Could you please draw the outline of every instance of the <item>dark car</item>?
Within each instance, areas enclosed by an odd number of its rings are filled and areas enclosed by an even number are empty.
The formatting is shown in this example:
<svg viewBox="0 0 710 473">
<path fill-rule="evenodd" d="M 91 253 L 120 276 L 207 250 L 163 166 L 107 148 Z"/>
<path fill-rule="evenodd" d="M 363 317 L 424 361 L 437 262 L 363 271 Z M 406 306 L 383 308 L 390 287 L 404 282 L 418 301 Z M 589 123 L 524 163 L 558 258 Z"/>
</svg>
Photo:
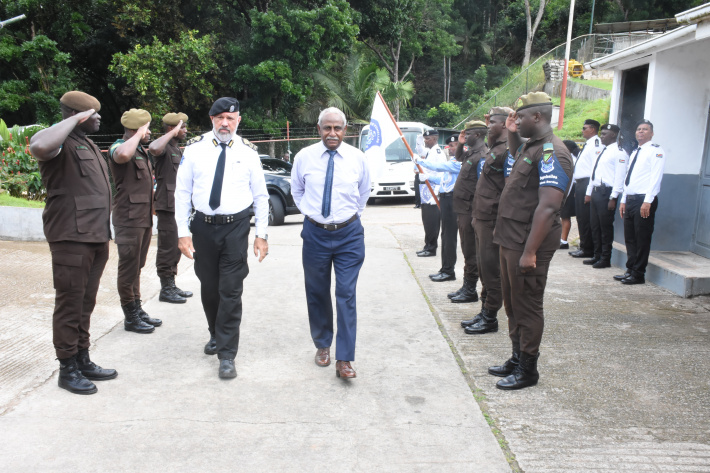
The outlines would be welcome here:
<svg viewBox="0 0 710 473">
<path fill-rule="evenodd" d="M 276 158 L 272 158 L 267 155 L 260 155 L 261 162 L 269 195 L 269 225 L 272 226 L 282 225 L 286 215 L 292 215 L 301 213 L 294 202 L 291 192 L 291 172 L 292 164 Z"/>
</svg>

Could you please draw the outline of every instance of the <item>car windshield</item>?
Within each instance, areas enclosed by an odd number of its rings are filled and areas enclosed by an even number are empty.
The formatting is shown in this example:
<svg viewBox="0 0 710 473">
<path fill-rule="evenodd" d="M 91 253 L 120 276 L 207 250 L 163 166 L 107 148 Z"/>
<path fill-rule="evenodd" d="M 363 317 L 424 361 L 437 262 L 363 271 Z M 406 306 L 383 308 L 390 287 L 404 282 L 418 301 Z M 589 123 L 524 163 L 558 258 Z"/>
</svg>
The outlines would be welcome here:
<svg viewBox="0 0 710 473">
<path fill-rule="evenodd" d="M 385 149 L 386 161 L 390 163 L 411 161 L 411 156 L 405 145 L 401 139 L 397 139 Z M 402 132 L 413 152 L 416 152 L 416 139 L 419 131 L 412 130 L 410 131 L 403 130 Z M 361 147 L 367 142 L 366 137 L 367 139 L 368 129 L 362 132 Z"/>
<path fill-rule="evenodd" d="M 266 158 L 261 160 L 262 167 L 265 172 L 282 175 L 290 175 L 291 171 L 291 164 L 286 162 L 279 159 L 271 158 Z"/>
</svg>

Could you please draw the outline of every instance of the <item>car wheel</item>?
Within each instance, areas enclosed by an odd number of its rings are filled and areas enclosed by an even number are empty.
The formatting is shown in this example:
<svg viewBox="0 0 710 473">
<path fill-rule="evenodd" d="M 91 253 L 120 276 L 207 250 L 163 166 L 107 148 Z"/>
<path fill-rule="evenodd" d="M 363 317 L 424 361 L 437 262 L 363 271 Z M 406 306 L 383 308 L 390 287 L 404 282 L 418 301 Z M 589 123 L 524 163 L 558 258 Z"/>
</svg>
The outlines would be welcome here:
<svg viewBox="0 0 710 473">
<path fill-rule="evenodd" d="M 274 195 L 269 195 L 269 216 L 268 220 L 270 226 L 276 226 L 284 224 L 285 214 L 284 206 L 279 197 Z"/>
</svg>

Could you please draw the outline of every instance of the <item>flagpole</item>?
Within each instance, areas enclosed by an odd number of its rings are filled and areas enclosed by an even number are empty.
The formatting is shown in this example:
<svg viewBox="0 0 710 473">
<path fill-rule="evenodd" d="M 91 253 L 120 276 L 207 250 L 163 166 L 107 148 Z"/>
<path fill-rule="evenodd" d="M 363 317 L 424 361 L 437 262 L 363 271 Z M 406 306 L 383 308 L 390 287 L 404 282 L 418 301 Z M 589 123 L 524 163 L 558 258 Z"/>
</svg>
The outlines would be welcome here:
<svg viewBox="0 0 710 473">
<path fill-rule="evenodd" d="M 410 154 L 411 159 L 417 167 L 420 174 L 424 172 L 421 166 L 416 162 L 414 158 L 414 154 L 409 144 L 400 129 L 389 108 L 381 95 L 380 90 L 377 93 L 385 107 L 385 109 L 389 115 L 399 134 L 402 140 Z M 439 200 L 434 192 L 432 187 L 428 180 L 424 180 L 430 192 L 438 207 L 440 208 Z"/>
</svg>

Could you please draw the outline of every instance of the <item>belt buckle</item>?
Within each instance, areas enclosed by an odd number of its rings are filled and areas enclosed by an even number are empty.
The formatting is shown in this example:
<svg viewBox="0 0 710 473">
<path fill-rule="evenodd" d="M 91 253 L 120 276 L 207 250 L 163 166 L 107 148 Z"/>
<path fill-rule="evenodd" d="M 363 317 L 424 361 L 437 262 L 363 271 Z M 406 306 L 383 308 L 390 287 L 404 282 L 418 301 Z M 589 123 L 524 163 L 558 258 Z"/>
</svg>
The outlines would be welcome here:
<svg viewBox="0 0 710 473">
<path fill-rule="evenodd" d="M 213 217 L 209 215 L 205 215 L 205 221 L 206 223 L 211 224 L 213 223 L 212 218 Z"/>
</svg>

